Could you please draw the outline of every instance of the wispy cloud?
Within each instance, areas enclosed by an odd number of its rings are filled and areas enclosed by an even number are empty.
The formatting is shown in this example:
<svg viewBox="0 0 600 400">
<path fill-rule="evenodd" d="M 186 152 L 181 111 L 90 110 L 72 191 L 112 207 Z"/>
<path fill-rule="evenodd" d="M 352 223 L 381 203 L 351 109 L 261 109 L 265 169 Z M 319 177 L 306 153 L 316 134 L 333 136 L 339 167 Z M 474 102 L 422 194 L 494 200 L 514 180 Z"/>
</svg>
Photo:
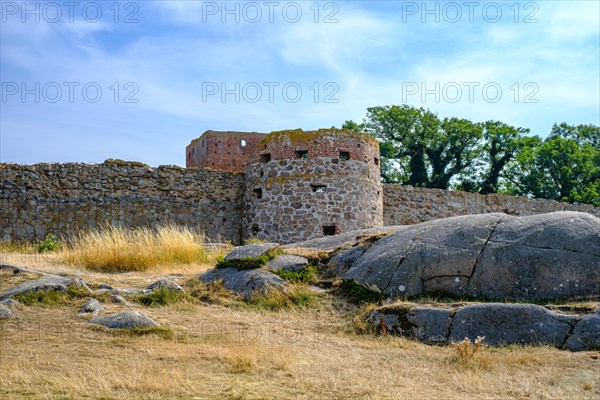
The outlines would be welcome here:
<svg viewBox="0 0 600 400">
<path fill-rule="evenodd" d="M 184 144 L 207 129 L 231 129 L 264 131 L 300 127 L 307 129 L 341 124 L 346 119 L 361 120 L 368 106 L 407 103 L 430 108 L 443 116 L 462 116 L 478 120 L 494 119 L 532 128 L 538 134 L 546 134 L 553 122 L 599 123 L 599 6 L 598 2 L 570 1 L 537 2 L 536 23 L 522 23 L 531 10 L 521 9 L 516 23 L 507 3 L 503 3 L 503 19 L 492 24 L 479 14 L 472 23 L 464 18 L 455 24 L 418 13 L 407 15 L 406 2 L 320 2 L 317 16 L 312 2 L 302 3 L 302 18 L 292 23 L 280 13 L 286 3 L 280 3 L 272 22 L 264 5 L 260 21 L 248 22 L 255 14 L 241 15 L 221 14 L 222 2 L 178 1 L 135 2 L 137 9 L 121 10 L 117 24 L 109 4 L 103 4 L 103 19 L 92 24 L 79 16 L 73 21 L 25 23 L 13 18 L 2 24 L 0 69 L 3 83 L 25 83 L 28 88 L 53 82 L 77 82 L 75 102 L 68 101 L 66 90 L 59 102 L 37 101 L 30 93 L 23 103 L 19 92 L 2 103 L 0 160 L 5 161 L 100 161 L 109 157 L 133 158 L 151 164 L 183 164 Z M 406 84 L 424 85 L 428 89 L 454 82 L 462 86 L 463 96 L 456 102 L 430 94 L 423 99 L 420 92 L 406 97 Z M 500 101 L 491 102 L 482 97 L 481 87 L 490 82 L 499 84 L 503 92 Z M 99 85 L 103 93 L 98 102 L 87 101 L 80 92 L 83 86 L 91 82 Z M 300 86 L 303 96 L 291 102 L 282 91 L 285 83 Z M 234 89 L 261 87 L 262 97 L 255 103 Z M 523 97 L 532 93 L 523 87 L 530 82 L 537 84 L 536 103 L 524 103 Z M 469 102 L 467 82 L 478 82 L 475 100 Z M 228 10 L 243 10 L 245 3 L 228 2 Z M 206 96 L 206 84 L 218 86 L 218 93 Z M 124 16 L 134 12 L 136 23 L 123 23 Z M 271 102 L 268 84 L 276 81 Z M 323 23 L 325 15 L 338 22 Z M 124 102 L 128 95 L 138 102 Z M 222 101 L 222 88 L 229 90 Z M 515 89 L 519 91 L 519 101 L 515 101 Z"/>
</svg>

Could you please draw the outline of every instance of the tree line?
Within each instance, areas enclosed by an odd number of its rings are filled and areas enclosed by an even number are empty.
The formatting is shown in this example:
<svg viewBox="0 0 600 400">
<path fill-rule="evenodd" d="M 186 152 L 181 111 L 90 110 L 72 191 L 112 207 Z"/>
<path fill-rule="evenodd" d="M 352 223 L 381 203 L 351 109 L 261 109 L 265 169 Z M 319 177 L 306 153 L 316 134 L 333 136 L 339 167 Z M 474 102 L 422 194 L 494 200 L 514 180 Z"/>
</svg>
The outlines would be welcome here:
<svg viewBox="0 0 600 400">
<path fill-rule="evenodd" d="M 570 125 L 566 123 L 554 124 L 546 138 L 531 134 L 530 129 L 511 126 L 499 121 L 473 122 L 469 120 L 455 117 L 442 119 L 429 110 L 405 105 L 369 107 L 362 124 L 348 119 L 341 127 L 375 136 L 380 142 L 382 180 L 387 183 L 398 183 L 419 187 L 462 190 L 484 194 L 498 193 L 556 200 L 574 203 L 586 203 L 600 206 L 600 126 L 588 124 Z"/>
</svg>

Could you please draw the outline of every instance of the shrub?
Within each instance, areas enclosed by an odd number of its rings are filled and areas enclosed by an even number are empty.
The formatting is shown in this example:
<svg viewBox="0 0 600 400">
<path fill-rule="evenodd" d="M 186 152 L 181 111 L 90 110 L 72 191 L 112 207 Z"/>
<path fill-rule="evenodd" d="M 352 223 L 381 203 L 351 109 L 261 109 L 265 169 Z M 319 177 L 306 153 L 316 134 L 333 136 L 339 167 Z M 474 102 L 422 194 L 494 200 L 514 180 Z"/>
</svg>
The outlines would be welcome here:
<svg viewBox="0 0 600 400">
<path fill-rule="evenodd" d="M 36 249 L 38 253 L 59 251 L 62 246 L 54 234 L 47 234 L 44 240 L 40 241 L 37 246 Z"/>
<path fill-rule="evenodd" d="M 209 262 L 211 253 L 204 247 L 205 240 L 204 235 L 196 232 L 187 227 L 170 224 L 166 224 L 153 228 L 132 228 L 109 226 L 101 229 L 79 232 L 72 242 L 70 248 L 65 253 L 64 258 L 70 263 L 83 266 L 89 269 L 105 272 L 116 272 L 143 271 L 158 265 L 169 265 L 199 263 Z"/>
<path fill-rule="evenodd" d="M 485 346 L 483 342 L 486 337 L 478 336 L 473 343 L 467 336 L 461 341 L 457 343 L 452 344 L 456 352 L 455 356 L 455 360 L 461 364 L 468 364 L 472 360 L 474 356 L 481 348 Z"/>
</svg>

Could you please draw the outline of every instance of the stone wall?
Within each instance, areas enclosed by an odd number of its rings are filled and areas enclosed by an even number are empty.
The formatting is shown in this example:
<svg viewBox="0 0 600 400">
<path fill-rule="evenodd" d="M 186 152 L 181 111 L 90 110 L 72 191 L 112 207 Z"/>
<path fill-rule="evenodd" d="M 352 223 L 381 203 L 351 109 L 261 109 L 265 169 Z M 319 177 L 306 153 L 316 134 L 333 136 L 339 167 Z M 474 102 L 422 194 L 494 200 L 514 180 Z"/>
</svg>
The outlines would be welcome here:
<svg viewBox="0 0 600 400">
<path fill-rule="evenodd" d="M 382 190 L 380 182 L 371 176 L 370 166 L 363 161 L 333 159 L 323 157 L 311 159 L 282 160 L 251 164 L 246 170 L 247 181 L 245 197 L 244 237 L 251 237 L 284 243 L 288 243 L 316 238 L 329 234 L 335 234 L 363 228 L 377 228 L 382 226 Z"/>
<path fill-rule="evenodd" d="M 132 162 L 108 161 L 101 164 L 81 164 L 77 163 L 21 165 L 13 164 L 0 164 L 0 237 L 4 240 L 40 240 L 49 232 L 61 235 L 70 235 L 80 228 L 94 227 L 103 224 L 135 226 L 151 226 L 161 222 L 172 222 L 202 229 L 209 237 L 241 242 L 242 204 L 244 175 L 221 171 L 189 169 L 173 166 L 151 168 L 144 164 Z"/>
<path fill-rule="evenodd" d="M 460 215 L 500 212 L 512 215 L 531 215 L 559 211 L 575 211 L 586 212 L 600 217 L 600 208 L 589 205 L 573 205 L 566 203 L 549 200 L 493 194 L 486 195 L 457 191 L 448 191 L 437 189 L 416 188 L 408 186 L 385 184 L 383 188 L 383 203 L 384 225 L 389 226 L 396 225 L 413 224 L 430 220 Z"/>
<path fill-rule="evenodd" d="M 350 159 L 315 158 L 272 161 L 266 164 L 260 163 L 249 166 L 244 215 L 243 197 L 246 184 L 245 174 L 167 166 L 152 168 L 140 163 L 111 161 L 96 165 L 75 163 L 22 165 L 0 163 L 0 240 L 40 240 L 49 232 L 61 235 L 71 234 L 80 228 L 94 227 L 104 223 L 134 226 L 148 226 L 167 221 L 203 229 L 209 237 L 237 242 L 265 231 L 265 237 L 285 242 L 323 235 L 323 225 L 335 226 L 337 232 L 388 225 L 410 224 L 457 215 L 499 212 L 515 215 L 529 215 L 564 210 L 583 211 L 600 217 L 600 209 L 589 205 L 574 205 L 546 200 L 439 190 L 396 185 L 380 185 L 373 177 L 372 164 Z M 262 189 L 262 199 L 257 199 L 255 189 Z M 314 193 L 313 188 L 320 185 L 326 187 Z"/>
</svg>

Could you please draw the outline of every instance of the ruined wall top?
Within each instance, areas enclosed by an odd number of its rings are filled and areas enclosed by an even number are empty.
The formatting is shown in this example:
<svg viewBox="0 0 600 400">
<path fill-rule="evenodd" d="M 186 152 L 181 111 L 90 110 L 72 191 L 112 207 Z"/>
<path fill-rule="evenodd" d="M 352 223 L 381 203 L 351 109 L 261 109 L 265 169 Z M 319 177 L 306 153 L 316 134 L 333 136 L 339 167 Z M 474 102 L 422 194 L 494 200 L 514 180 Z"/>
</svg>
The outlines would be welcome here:
<svg viewBox="0 0 600 400">
<path fill-rule="evenodd" d="M 217 131 L 208 130 L 199 137 L 193 140 L 186 148 L 186 168 L 197 167 L 206 169 L 221 170 L 235 172 L 243 172 L 251 155 L 258 151 L 258 145 L 266 134 L 255 132 Z"/>
</svg>

